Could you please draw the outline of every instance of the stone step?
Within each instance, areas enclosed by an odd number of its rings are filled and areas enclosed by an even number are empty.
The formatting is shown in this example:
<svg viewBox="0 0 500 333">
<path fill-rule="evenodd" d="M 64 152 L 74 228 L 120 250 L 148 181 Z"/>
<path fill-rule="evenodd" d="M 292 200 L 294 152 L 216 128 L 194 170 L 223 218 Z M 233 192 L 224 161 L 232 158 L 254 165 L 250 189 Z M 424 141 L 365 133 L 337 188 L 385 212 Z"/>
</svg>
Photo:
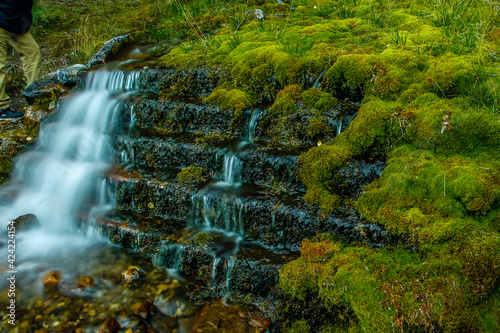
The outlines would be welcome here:
<svg viewBox="0 0 500 333">
<path fill-rule="evenodd" d="M 99 221 L 101 229 L 111 241 L 128 249 L 157 265 L 167 268 L 177 270 L 186 277 L 202 281 L 210 287 L 211 296 L 222 296 L 229 291 L 245 295 L 250 293 L 256 296 L 266 297 L 272 292 L 278 281 L 279 269 L 288 261 L 299 256 L 299 252 L 288 252 L 284 254 L 276 254 L 255 243 L 243 241 L 237 235 L 199 227 L 186 227 L 185 221 L 172 219 L 166 220 L 148 218 L 144 216 L 115 210 L 102 217 Z"/>
<path fill-rule="evenodd" d="M 257 144 L 248 144 L 241 148 L 241 144 L 236 140 L 229 139 L 224 141 L 212 143 L 200 143 L 196 135 L 182 134 L 163 136 L 156 133 L 142 131 L 131 137 L 124 135 L 119 136 L 114 144 L 115 158 L 116 162 L 125 164 L 130 163 L 139 169 L 144 168 L 162 170 L 166 168 L 181 168 L 189 166 L 204 167 L 206 173 L 217 179 L 223 179 L 225 157 L 232 154 L 238 158 L 241 171 L 241 180 L 247 182 L 280 190 L 290 193 L 305 193 L 305 187 L 296 179 L 296 171 L 298 163 L 298 157 L 301 153 L 301 149 L 284 149 L 264 147 Z"/>
<path fill-rule="evenodd" d="M 184 183 L 176 178 L 176 174 L 181 170 L 172 168 L 163 170 L 160 172 L 152 172 L 129 170 L 123 170 L 107 175 L 111 190 L 114 195 L 117 210 L 122 211 L 128 211 L 135 214 L 140 214 L 146 217 L 164 219 L 187 219 L 190 213 L 191 199 L 192 194 L 196 191 L 198 185 L 191 183 Z"/>
<path fill-rule="evenodd" d="M 199 185 L 180 183 L 176 178 L 168 178 L 167 173 L 158 174 L 139 173 L 126 176 L 109 176 L 110 181 L 115 190 L 117 209 L 153 218 L 189 221 L 191 225 L 237 233 L 246 240 L 254 242 L 274 251 L 286 249 L 294 251 L 298 250 L 304 238 L 310 238 L 319 233 L 328 232 L 344 236 L 348 242 L 363 241 L 375 246 L 388 242 L 387 233 L 379 226 L 365 223 L 357 216 L 352 213 L 341 215 L 329 215 L 304 203 L 300 195 L 289 195 L 251 184 L 244 183 L 237 187 L 218 182 L 207 184 L 207 180 Z"/>
<path fill-rule="evenodd" d="M 233 112 L 227 109 L 225 110 L 213 105 L 204 104 L 195 99 L 185 99 L 181 101 L 169 100 L 148 99 L 140 98 L 136 99 L 132 98 L 123 104 L 121 110 L 123 120 L 133 124 L 136 128 L 143 129 L 155 129 L 164 133 L 192 133 L 205 134 L 208 138 L 212 135 L 217 134 L 223 137 L 230 133 L 236 133 L 239 137 L 240 133 L 232 126 Z"/>
<path fill-rule="evenodd" d="M 213 70 L 209 68 L 177 69 L 155 68 L 148 67 L 140 70 L 138 79 L 140 91 L 151 91 L 156 93 L 163 97 L 170 97 L 174 96 L 181 97 L 194 97 L 209 96 L 211 93 L 219 84 L 227 79 L 226 74 L 219 70 Z"/>
</svg>

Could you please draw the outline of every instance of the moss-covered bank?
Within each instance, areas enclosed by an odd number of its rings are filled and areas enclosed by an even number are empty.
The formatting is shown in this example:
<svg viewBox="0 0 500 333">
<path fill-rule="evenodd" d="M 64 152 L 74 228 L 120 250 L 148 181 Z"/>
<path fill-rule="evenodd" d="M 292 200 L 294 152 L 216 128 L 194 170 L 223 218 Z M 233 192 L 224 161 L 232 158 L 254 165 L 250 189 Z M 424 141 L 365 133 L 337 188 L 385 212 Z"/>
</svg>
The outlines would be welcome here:
<svg viewBox="0 0 500 333">
<path fill-rule="evenodd" d="M 373 250 L 362 244 L 345 244 L 326 235 L 303 243 L 301 257 L 285 266 L 280 272 L 280 285 L 285 295 L 303 309 L 302 318 L 284 320 L 284 331 L 305 332 L 319 330 L 323 332 L 458 331 L 499 331 L 498 278 L 500 274 L 499 163 L 500 124 L 498 118 L 499 69 L 498 4 L 486 1 L 381 1 L 304 1 L 278 5 L 273 1 L 250 2 L 237 13 L 261 7 L 267 15 L 263 22 L 235 15 L 214 35 L 187 42 L 162 58 L 163 65 L 176 68 L 211 66 L 222 68 L 231 75 L 205 101 L 233 109 L 236 119 L 249 104 L 273 102 L 266 119 L 268 135 L 279 145 L 303 145 L 305 138 L 319 143 L 300 158 L 300 178 L 307 187 L 306 201 L 330 213 L 346 205 L 354 208 L 370 222 L 382 224 L 392 233 L 406 240 L 406 245 Z M 335 172 L 354 159 L 387 161 L 387 167 L 380 177 L 355 197 L 345 197 L 337 188 Z M 322 118 L 347 100 L 359 104 L 359 110 L 349 129 L 339 135 Z M 325 308 L 332 320 L 322 322 L 308 315 L 308 302 Z M 322 74 L 321 90 L 311 87 Z M 241 24 L 230 24 L 238 16 Z"/>
</svg>

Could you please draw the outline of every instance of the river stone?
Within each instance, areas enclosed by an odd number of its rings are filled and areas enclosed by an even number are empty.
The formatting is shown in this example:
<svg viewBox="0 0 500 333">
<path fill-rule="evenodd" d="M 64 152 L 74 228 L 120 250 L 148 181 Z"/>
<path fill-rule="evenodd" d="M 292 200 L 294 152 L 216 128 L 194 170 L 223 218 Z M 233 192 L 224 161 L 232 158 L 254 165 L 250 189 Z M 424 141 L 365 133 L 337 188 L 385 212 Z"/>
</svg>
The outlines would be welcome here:
<svg viewBox="0 0 500 333">
<path fill-rule="evenodd" d="M 139 273 L 139 269 L 136 267 L 131 266 L 126 270 L 121 273 L 123 283 L 129 283 L 133 281 L 138 280 L 140 276 Z"/>
<path fill-rule="evenodd" d="M 43 286 L 46 288 L 53 288 L 57 287 L 60 281 L 61 275 L 58 271 L 52 271 L 45 274 L 43 280 Z"/>
<path fill-rule="evenodd" d="M 68 92 L 69 92 L 70 88 L 64 85 L 59 82 L 57 73 L 53 72 L 44 76 L 41 78 L 36 80 L 32 83 L 23 91 L 23 96 L 29 105 L 33 104 L 36 99 L 53 100 L 54 96 L 59 96 Z"/>
<path fill-rule="evenodd" d="M 15 225 L 16 231 L 23 231 L 28 230 L 34 227 L 40 226 L 39 220 L 37 218 L 34 214 L 27 214 L 19 217 L 12 221 L 16 224 Z"/>
<path fill-rule="evenodd" d="M 119 331 L 121 327 L 120 326 L 120 325 L 116 319 L 109 317 L 108 317 L 99 328 L 98 333 L 114 333 Z"/>
<path fill-rule="evenodd" d="M 72 66 L 60 69 L 57 72 L 57 78 L 60 83 L 64 85 L 69 86 L 76 85 L 80 80 L 81 79 L 79 75 L 80 71 L 86 68 L 86 66 L 82 64 L 77 64 Z"/>
<path fill-rule="evenodd" d="M 196 333 L 240 333 L 265 332 L 269 326 L 269 322 L 265 319 L 257 316 L 239 308 L 227 306 L 219 302 L 216 302 L 204 307 L 200 315 L 191 332 Z"/>
<path fill-rule="evenodd" d="M 108 41 L 104 43 L 103 47 L 95 54 L 93 56 L 87 64 L 86 69 L 91 67 L 105 64 L 110 57 L 118 52 L 118 50 L 122 48 L 125 44 L 130 43 L 132 40 L 131 36 L 128 34 L 117 36 Z"/>
<path fill-rule="evenodd" d="M 77 279 L 77 284 L 86 288 L 95 286 L 95 281 L 93 277 L 91 276 L 82 276 Z"/>
<path fill-rule="evenodd" d="M 147 302 L 140 303 L 136 303 L 132 308 L 135 314 L 146 320 L 150 320 L 153 317 L 158 313 L 158 308 L 152 303 L 149 301 L 145 301 Z"/>
</svg>

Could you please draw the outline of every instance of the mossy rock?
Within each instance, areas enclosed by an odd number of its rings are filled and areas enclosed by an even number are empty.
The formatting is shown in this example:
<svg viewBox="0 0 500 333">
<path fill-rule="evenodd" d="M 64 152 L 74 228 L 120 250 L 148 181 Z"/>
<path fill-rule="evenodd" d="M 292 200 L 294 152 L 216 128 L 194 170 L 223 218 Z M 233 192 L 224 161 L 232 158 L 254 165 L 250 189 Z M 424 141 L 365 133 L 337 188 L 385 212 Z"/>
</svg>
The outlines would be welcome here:
<svg viewBox="0 0 500 333">
<path fill-rule="evenodd" d="M 177 178 L 181 184 L 198 183 L 203 181 L 202 177 L 203 173 L 203 167 L 190 166 L 188 167 L 182 168 L 181 172 L 178 173 Z"/>
<path fill-rule="evenodd" d="M 234 118 L 236 121 L 241 119 L 244 109 L 249 107 L 252 103 L 251 95 L 239 89 L 233 87 L 228 83 L 226 82 L 214 89 L 211 95 L 204 99 L 204 102 L 207 103 L 221 106 L 221 107 L 233 110 L 234 114 Z"/>
<path fill-rule="evenodd" d="M 324 77 L 324 85 L 326 90 L 341 99 L 348 98 L 355 101 L 361 100 L 364 95 L 365 88 L 372 76 L 372 69 L 371 62 L 374 56 L 373 55 L 359 54 L 350 54 L 340 56 L 332 67 L 327 72 Z"/>
</svg>

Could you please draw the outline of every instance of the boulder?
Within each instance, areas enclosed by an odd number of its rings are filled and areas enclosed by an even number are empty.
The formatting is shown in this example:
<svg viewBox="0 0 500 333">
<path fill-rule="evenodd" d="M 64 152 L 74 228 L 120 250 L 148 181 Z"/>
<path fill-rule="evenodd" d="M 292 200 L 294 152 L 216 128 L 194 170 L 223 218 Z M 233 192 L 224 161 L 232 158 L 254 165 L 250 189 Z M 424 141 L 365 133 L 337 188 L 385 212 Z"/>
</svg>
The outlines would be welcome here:
<svg viewBox="0 0 500 333">
<path fill-rule="evenodd" d="M 52 73 L 48 74 L 30 84 L 23 93 L 23 97 L 24 97 L 28 104 L 32 105 L 36 100 L 41 101 L 51 101 L 65 93 L 69 92 L 70 88 L 63 85 L 58 81 L 57 75 L 56 71 Z"/>
<path fill-rule="evenodd" d="M 108 41 L 104 43 L 103 47 L 91 58 L 86 67 L 87 68 L 105 64 L 109 58 L 115 54 L 126 44 L 131 42 L 132 38 L 129 34 L 117 36 Z"/>
<path fill-rule="evenodd" d="M 27 214 L 19 217 L 12 221 L 16 224 L 15 225 L 16 231 L 24 231 L 40 225 L 40 224 L 37 218 L 34 214 Z"/>
<path fill-rule="evenodd" d="M 80 82 L 81 78 L 80 75 L 80 71 L 86 68 L 86 66 L 82 64 L 77 64 L 69 67 L 63 68 L 58 70 L 57 73 L 57 79 L 62 85 L 69 86 L 73 86 Z"/>
</svg>

